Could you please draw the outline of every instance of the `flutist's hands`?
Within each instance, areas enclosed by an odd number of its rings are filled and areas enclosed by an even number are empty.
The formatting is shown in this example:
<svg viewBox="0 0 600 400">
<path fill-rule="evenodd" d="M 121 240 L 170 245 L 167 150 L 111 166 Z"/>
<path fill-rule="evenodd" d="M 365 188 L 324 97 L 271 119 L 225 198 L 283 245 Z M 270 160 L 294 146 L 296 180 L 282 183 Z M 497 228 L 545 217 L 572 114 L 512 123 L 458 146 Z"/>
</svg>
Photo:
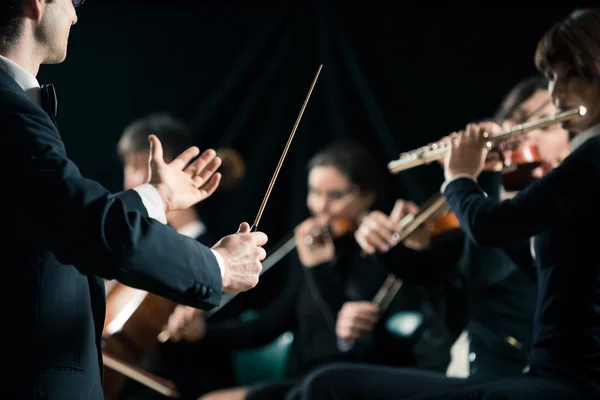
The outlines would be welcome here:
<svg viewBox="0 0 600 400">
<path fill-rule="evenodd" d="M 191 342 L 199 341 L 206 335 L 206 326 L 205 319 L 203 315 L 203 311 L 189 306 L 178 305 L 168 319 L 168 324 L 163 328 L 163 332 L 167 332 L 171 341 L 176 342 L 180 340 L 185 340 Z"/>
<path fill-rule="evenodd" d="M 221 174 L 216 172 L 222 162 L 213 149 L 207 149 L 198 158 L 199 150 L 195 145 L 186 150 L 171 162 L 167 164 L 163 158 L 163 150 L 160 140 L 154 135 L 150 135 L 149 183 L 154 186 L 161 198 L 165 207 L 165 213 L 175 210 L 186 209 L 207 198 L 214 193 L 220 182 Z"/>
<path fill-rule="evenodd" d="M 485 171 L 501 171 L 504 167 L 503 161 L 500 155 L 497 151 L 492 151 L 487 154 L 486 158 L 486 162 L 484 168 Z M 448 146 L 451 147 L 452 141 L 453 139 L 457 138 L 458 134 L 465 131 L 459 131 L 458 133 L 454 133 L 451 135 L 446 136 L 436 143 L 438 145 Z M 495 133 L 501 130 L 499 128 L 495 123 L 491 122 L 484 122 L 477 125 L 482 127 L 490 133 Z M 440 159 L 439 158 L 438 163 L 444 168 L 448 156 L 445 157 Z"/>
<path fill-rule="evenodd" d="M 415 215 L 419 212 L 419 208 L 415 203 L 401 199 L 396 201 L 393 209 L 389 216 L 378 210 L 373 211 L 364 218 L 355 233 L 355 239 L 359 245 L 366 254 L 373 254 L 377 251 L 382 252 L 386 252 L 392 247 L 398 244 L 399 235 L 403 230 L 401 220 L 406 216 L 410 214 Z M 424 228 L 416 231 L 405 239 L 405 244 L 410 247 L 417 248 L 426 247 L 429 243 L 429 236 Z"/>
<path fill-rule="evenodd" d="M 449 137 L 448 142 L 450 150 L 445 159 L 445 179 L 448 181 L 459 175 L 468 176 L 476 179 L 483 170 L 485 166 L 488 150 L 485 145 L 488 140 L 484 135 L 484 131 L 491 135 L 501 131 L 501 127 L 493 123 L 483 123 L 481 124 L 469 124 L 464 131 L 458 133 L 454 133 Z"/>
<path fill-rule="evenodd" d="M 261 261 L 266 257 L 266 252 L 262 247 L 267 243 L 268 239 L 267 235 L 262 232 L 250 232 L 250 226 L 244 221 L 240 226 L 237 233 L 224 237 L 211 248 L 218 252 L 223 258 L 225 262 L 224 274 L 222 279 L 224 292 L 241 292 L 249 290 L 257 285 L 262 267 Z"/>
</svg>

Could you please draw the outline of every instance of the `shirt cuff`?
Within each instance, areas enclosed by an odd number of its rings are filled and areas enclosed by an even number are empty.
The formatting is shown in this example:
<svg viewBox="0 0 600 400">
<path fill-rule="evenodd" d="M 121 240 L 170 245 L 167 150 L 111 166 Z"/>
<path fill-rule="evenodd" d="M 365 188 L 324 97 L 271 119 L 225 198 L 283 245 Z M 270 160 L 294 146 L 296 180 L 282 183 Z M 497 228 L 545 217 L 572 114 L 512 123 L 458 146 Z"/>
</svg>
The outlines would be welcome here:
<svg viewBox="0 0 600 400">
<path fill-rule="evenodd" d="M 150 184 L 143 184 L 133 189 L 139 194 L 146 209 L 149 217 L 155 219 L 163 224 L 167 224 L 166 214 L 165 213 L 164 204 L 160 196 L 154 187 Z"/>
<path fill-rule="evenodd" d="M 443 194 L 448 184 L 460 178 L 466 178 L 470 179 L 475 182 L 477 182 L 475 178 L 472 176 L 468 174 L 456 174 L 450 178 L 445 181 L 442 185 L 440 191 Z"/>
<path fill-rule="evenodd" d="M 224 274 L 225 263 L 223 257 L 216 251 L 212 249 L 211 249 L 217 260 L 220 270 L 221 274 L 221 278 L 223 278 Z"/>
</svg>

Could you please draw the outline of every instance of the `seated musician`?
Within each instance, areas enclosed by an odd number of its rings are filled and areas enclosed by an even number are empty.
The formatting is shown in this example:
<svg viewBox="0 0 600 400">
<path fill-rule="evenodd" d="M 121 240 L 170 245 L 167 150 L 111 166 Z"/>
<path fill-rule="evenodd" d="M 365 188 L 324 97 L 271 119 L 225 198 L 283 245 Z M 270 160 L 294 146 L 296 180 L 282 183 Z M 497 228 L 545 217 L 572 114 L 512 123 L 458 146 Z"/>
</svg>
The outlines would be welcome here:
<svg viewBox="0 0 600 400">
<path fill-rule="evenodd" d="M 308 372 L 321 365 L 341 360 L 400 365 L 413 365 L 409 344 L 395 339 L 384 328 L 377 304 L 371 301 L 389 273 L 387 269 L 362 256 L 353 236 L 353 232 L 361 217 L 381 200 L 384 189 L 384 170 L 368 151 L 353 142 L 337 142 L 318 152 L 309 162 L 307 207 L 312 215 L 295 228 L 297 254 L 302 265 L 288 288 L 254 320 L 241 322 L 237 320 L 204 323 L 203 318 L 192 309 L 179 306 L 168 322 L 172 340 L 200 341 L 211 347 L 228 346 L 248 348 L 266 344 L 288 330 L 295 334 L 288 367 L 289 381 L 268 383 L 246 388 L 239 388 L 206 394 L 205 399 L 259 399 L 282 398 Z M 359 341 L 347 351 L 340 351 L 336 335 L 336 324 L 338 330 L 360 330 L 368 333 L 369 340 Z M 344 323 L 336 323 L 342 318 Z"/>
<path fill-rule="evenodd" d="M 502 250 L 478 245 L 462 232 L 460 241 L 464 247 L 464 260 L 459 270 L 467 286 L 469 354 L 469 381 L 486 381 L 508 376 L 520 376 L 527 367 L 527 357 L 530 347 L 533 316 L 537 293 L 537 286 L 531 272 L 523 272 Z M 352 392 L 375 398 L 399 398 L 439 388 L 451 387 L 466 380 L 414 370 L 405 380 L 393 381 L 402 374 L 402 369 L 380 369 L 371 367 L 338 364 L 328 367 L 309 380 L 307 393 L 320 399 L 325 398 L 322 384 L 341 398 L 352 398 Z M 375 210 L 365 218 L 356 233 L 356 239 L 367 253 L 379 253 L 378 257 L 400 276 L 404 273 L 395 269 L 399 257 L 408 260 L 415 257 L 426 258 L 432 253 L 444 253 L 456 244 L 456 237 L 451 238 L 454 243 L 440 243 L 418 252 L 399 245 L 388 251 L 389 246 L 382 248 L 382 243 L 389 241 L 395 229 L 397 221 L 403 217 L 404 213 L 393 210 L 389 217 Z M 537 119 L 557 112 L 547 89 L 547 80 L 542 76 L 536 76 L 520 81 L 507 95 L 495 115 L 495 119 L 509 125 Z M 520 145 L 535 145 L 539 150 L 544 171 L 551 167 L 556 167 L 569 153 L 569 133 L 558 124 L 545 128 L 534 130 L 523 136 Z M 492 161 L 478 179 L 489 198 L 512 197 L 514 193 L 506 192 L 502 186 L 502 175 L 496 163 Z M 533 181 L 540 175 L 540 170 L 528 168 Z M 377 388 L 369 383 L 377 380 L 378 384 L 385 383 L 383 388 Z"/>
<path fill-rule="evenodd" d="M 524 273 L 501 249 L 479 246 L 465 237 L 465 261 L 462 265 L 461 272 L 468 288 L 468 351 L 469 377 L 482 380 L 521 374 L 527 366 L 527 356 L 530 344 L 531 326 L 537 292 L 537 286 L 530 273 Z M 558 111 L 551 101 L 547 87 L 547 80 L 540 74 L 521 81 L 509 92 L 495 114 L 494 120 L 507 126 L 538 119 L 554 114 Z M 570 151 L 568 132 L 557 123 L 544 128 L 531 131 L 520 138 L 520 146 L 516 150 L 533 148 L 538 149 L 542 164 L 531 172 L 534 178 L 540 177 L 550 169 L 558 166 Z M 491 198 L 507 199 L 514 196 L 518 191 L 511 190 L 510 174 L 503 174 L 497 171 L 483 171 L 478 180 L 481 186 Z M 529 173 L 529 168 L 523 168 L 524 173 Z M 504 152 L 505 159 L 511 155 Z"/>
<path fill-rule="evenodd" d="M 175 119 L 167 114 L 156 113 L 148 115 L 133 122 L 126 127 L 118 143 L 117 151 L 123 166 L 124 189 L 135 187 L 148 179 L 148 167 L 149 145 L 147 135 L 152 133 L 158 136 L 163 145 L 164 159 L 168 162 L 183 149 L 193 145 L 194 141 L 191 133 L 183 122 Z M 195 206 L 187 209 L 174 211 L 167 216 L 168 224 L 180 233 L 193 238 L 207 245 L 211 246 L 216 242 L 210 235 Z"/>
<path fill-rule="evenodd" d="M 124 168 L 124 188 L 129 189 L 147 181 L 148 175 L 149 142 L 147 138 L 150 133 L 155 134 L 162 142 L 164 159 L 168 162 L 185 149 L 194 145 L 193 135 L 184 123 L 167 114 L 158 113 L 148 115 L 133 122 L 125 128 L 118 144 L 117 151 Z M 212 390 L 230 386 L 234 383 L 232 362 L 228 351 L 225 347 L 217 352 L 207 349 L 207 356 L 212 361 L 207 364 L 199 363 L 187 364 L 184 358 L 179 356 L 182 350 L 170 343 L 158 346 L 145 368 L 156 375 L 173 380 L 180 393 L 185 397 L 190 391 L 203 390 Z M 202 219 L 198 206 L 186 209 L 174 211 L 167 214 L 167 223 L 181 234 L 191 237 L 208 246 L 212 246 L 215 242 Z M 121 399 L 136 398 L 164 398 L 162 395 L 130 379 L 120 397 Z M 237 314 L 240 310 L 237 305 L 233 304 L 218 317 L 220 318 Z M 200 374 L 205 377 L 200 386 L 196 377 Z M 107 285 L 109 290 L 112 282 L 108 280 Z"/>
</svg>

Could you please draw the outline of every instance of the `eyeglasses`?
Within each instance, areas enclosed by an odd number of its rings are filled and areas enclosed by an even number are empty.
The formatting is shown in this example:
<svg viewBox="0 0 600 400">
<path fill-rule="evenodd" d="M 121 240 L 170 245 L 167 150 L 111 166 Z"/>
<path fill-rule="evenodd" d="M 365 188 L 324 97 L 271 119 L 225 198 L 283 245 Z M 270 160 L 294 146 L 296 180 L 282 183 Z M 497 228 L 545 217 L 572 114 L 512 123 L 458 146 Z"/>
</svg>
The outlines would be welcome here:
<svg viewBox="0 0 600 400">
<path fill-rule="evenodd" d="M 76 9 L 77 8 L 82 5 L 85 1 L 86 0 L 72 0 L 73 5 Z"/>
</svg>

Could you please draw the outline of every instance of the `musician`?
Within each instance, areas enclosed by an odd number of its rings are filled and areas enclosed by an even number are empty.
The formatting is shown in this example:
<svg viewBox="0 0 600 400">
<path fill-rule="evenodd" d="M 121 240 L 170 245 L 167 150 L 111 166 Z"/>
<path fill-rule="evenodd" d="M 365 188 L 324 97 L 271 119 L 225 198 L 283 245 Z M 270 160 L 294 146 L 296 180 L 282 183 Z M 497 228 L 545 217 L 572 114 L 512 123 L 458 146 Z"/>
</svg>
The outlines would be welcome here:
<svg viewBox="0 0 600 400">
<path fill-rule="evenodd" d="M 7 148 L 0 165 L 6 171 L 1 204 L 4 210 L 3 227 L 11 236 L 5 237 L 0 246 L 3 257 L 3 277 L 9 283 L 7 297 L 15 299 L 6 317 L 19 327 L 19 340 L 29 346 L 33 359 L 16 352 L 3 357 L 11 371 L 5 378 L 20 384 L 13 386 L 19 393 L 10 393 L 12 386 L 5 387 L 3 393 L 6 398 L 102 399 L 102 377 L 103 365 L 100 344 L 105 302 L 102 278 L 119 280 L 130 286 L 149 291 L 189 306 L 210 309 L 220 303 L 222 291 L 244 291 L 256 285 L 267 236 L 262 232 L 230 235 L 212 249 L 180 234 L 165 224 L 167 212 L 187 208 L 209 196 L 218 184 L 219 176 L 214 173 L 220 161 L 213 150 L 208 150 L 186 167 L 198 154 L 198 148 L 189 149 L 179 156 L 178 163 L 163 162 L 161 142 L 152 136 L 152 177 L 149 182 L 134 189 L 112 194 L 95 181 L 82 177 L 76 165 L 68 158 L 55 121 L 56 100 L 50 87 L 41 88 L 35 77 L 41 64 L 55 64 L 65 60 L 69 28 L 77 22 L 75 7 L 80 1 L 56 0 L 51 2 L 18 0 L 0 2 L 0 125 L 4 144 Z M 246 223 L 241 232 L 250 230 Z"/>
<path fill-rule="evenodd" d="M 594 237 L 587 234 L 586 228 L 600 219 L 592 211 L 598 203 L 598 192 L 588 187 L 600 178 L 600 71 L 600 9 L 576 10 L 549 30 L 538 43 L 535 65 L 548 77 L 552 98 L 557 108 L 565 110 L 579 106 L 587 107 L 587 114 L 564 123 L 564 127 L 574 134 L 571 154 L 554 170 L 509 201 L 500 203 L 485 197 L 473 179 L 480 173 L 479 161 L 485 152 L 483 131 L 500 132 L 500 127 L 470 125 L 458 135 L 446 163 L 443 192 L 470 237 L 483 245 L 502 247 L 511 245 L 517 240 L 535 236 L 534 252 L 539 294 L 534 321 L 529 373 L 522 377 L 502 380 L 476 390 L 507 396 L 527 395 L 531 398 L 597 398 L 600 394 L 600 332 L 597 325 L 600 320 L 600 252 Z M 532 263 L 531 254 L 520 252 L 521 264 L 527 266 Z"/>
<path fill-rule="evenodd" d="M 476 245 L 461 232 L 460 238 L 456 235 L 442 248 L 438 242 L 426 251 L 447 254 L 456 254 L 456 249 L 449 253 L 450 246 L 458 246 L 462 249 L 463 261 L 460 266 L 459 273 L 467 288 L 468 340 L 468 375 L 473 379 L 482 380 L 512 375 L 519 375 L 527 365 L 526 360 L 531 332 L 531 324 L 536 294 L 536 285 L 533 279 L 518 268 L 513 261 L 500 250 Z M 498 121 L 503 121 L 508 125 L 542 117 L 557 112 L 546 89 L 547 81 L 542 75 L 536 75 L 521 81 L 505 97 L 494 117 Z M 544 149 L 539 151 L 545 156 L 545 163 L 555 163 L 568 149 L 568 132 L 557 125 L 544 130 L 531 131 L 521 142 L 521 146 L 534 144 Z M 357 240 L 370 252 L 379 239 L 377 232 L 387 220 L 391 222 L 403 217 L 403 212 L 394 218 L 387 218 L 375 211 L 357 232 Z M 494 197 L 515 195 L 502 190 L 502 175 L 493 164 L 489 171 L 484 172 L 480 178 L 480 182 L 489 197 Z M 458 375 L 455 371 L 455 365 L 461 360 L 454 360 L 448 373 Z M 391 262 L 393 253 L 385 257 Z"/>
<path fill-rule="evenodd" d="M 594 210 L 600 199 L 598 193 L 590 183 L 600 180 L 600 93 L 600 9 L 586 9 L 575 11 L 554 26 L 541 38 L 536 51 L 536 65 L 550 81 L 549 88 L 554 103 L 561 111 L 584 105 L 590 112 L 562 124 L 573 134 L 572 151 L 559 166 L 511 199 L 501 201 L 488 197 L 475 181 L 482 170 L 486 152 L 484 132 L 497 133 L 502 129 L 494 124 L 469 124 L 466 129 L 451 138 L 451 150 L 445 164 L 445 182 L 441 189 L 470 238 L 480 245 L 502 247 L 526 270 L 535 265 L 538 289 L 528 370 L 521 375 L 472 384 L 420 374 L 409 370 L 400 371 L 379 380 L 389 380 L 393 398 L 430 399 L 496 398 L 527 399 L 573 399 L 598 398 L 600 394 L 600 300 L 597 295 L 600 288 L 600 252 L 595 235 L 590 235 L 587 229 L 600 221 Z M 326 398 L 328 380 L 318 375 L 310 379 L 304 395 L 311 399 Z M 535 236 L 534 256 L 517 245 Z M 401 386 L 408 381 L 420 383 L 407 390 Z M 374 398 L 385 397 L 369 392 Z M 346 379 L 352 380 L 353 376 L 346 374 Z"/>
<path fill-rule="evenodd" d="M 162 143 L 164 160 L 169 162 L 186 149 L 193 146 L 193 136 L 184 122 L 164 113 L 154 113 L 135 120 L 126 127 L 118 143 L 117 153 L 123 165 L 124 190 L 135 188 L 148 180 L 148 160 L 150 149 L 147 137 L 152 133 L 156 135 Z M 231 355 L 226 348 L 215 350 L 207 347 L 205 356 L 211 362 L 203 363 L 192 362 L 185 356 L 187 349 L 182 343 L 175 344 L 168 342 L 159 346 L 145 363 L 145 369 L 159 376 L 173 380 L 182 398 L 196 398 L 198 393 L 229 387 L 235 384 Z M 166 215 L 168 224 L 181 234 L 190 237 L 207 246 L 213 245 L 215 241 L 201 217 L 199 208 L 193 206 L 185 209 L 170 212 Z M 120 397 L 121 399 L 134 398 L 164 398 L 161 394 L 130 379 Z M 243 308 L 235 301 L 217 314 L 214 319 L 236 316 Z"/>
<path fill-rule="evenodd" d="M 219 323 L 204 323 L 197 318 L 191 329 L 185 329 L 185 308 L 180 307 L 170 320 L 168 329 L 174 334 L 171 338 L 205 342 L 207 346 L 232 346 L 246 348 L 264 345 L 288 330 L 295 334 L 288 367 L 289 381 L 268 383 L 246 388 L 241 388 L 207 394 L 203 399 L 234 398 L 259 399 L 282 398 L 285 393 L 291 390 L 297 381 L 314 368 L 338 360 L 350 360 L 401 365 L 413 363 L 407 344 L 393 339 L 383 326 L 385 318 L 379 319 L 377 305 L 370 302 L 389 273 L 385 268 L 362 257 L 351 233 L 360 218 L 380 200 L 384 191 L 384 178 L 380 165 L 366 149 L 350 140 L 331 144 L 317 153 L 309 162 L 307 207 L 312 215 L 295 228 L 296 246 L 301 268 L 289 287 L 254 320 L 242 322 L 235 320 Z M 370 333 L 369 340 L 359 341 L 350 351 L 342 352 L 337 348 L 336 325 L 341 329 L 352 329 L 359 327 Z M 324 231 L 329 226 L 332 232 L 315 236 L 315 230 Z M 336 227 L 343 220 L 349 222 L 348 227 Z M 345 320 L 341 327 L 336 321 Z"/>
<path fill-rule="evenodd" d="M 481 380 L 521 374 L 527 366 L 527 356 L 530 345 L 531 327 L 537 290 L 534 273 L 522 271 L 502 250 L 477 245 L 467 237 L 464 244 L 466 257 L 460 269 L 468 288 L 468 306 L 469 322 L 467 328 L 469 336 L 469 376 Z M 547 81 L 543 76 L 535 75 L 520 82 L 508 93 L 494 116 L 494 120 L 508 126 L 549 116 L 559 111 L 552 103 L 547 87 Z M 542 129 L 537 129 L 529 132 L 520 139 L 521 147 L 533 145 L 538 149 L 545 168 L 539 167 L 532 171 L 534 177 L 540 177 L 546 168 L 556 167 L 568 154 L 570 149 L 568 132 L 557 123 Z M 514 196 L 516 192 L 507 192 L 502 183 L 502 173 L 490 170 L 482 173 L 478 181 L 490 198 L 503 199 Z"/>
<path fill-rule="evenodd" d="M 141 185 L 148 180 L 148 160 L 150 148 L 147 138 L 150 134 L 155 134 L 162 143 L 164 161 L 170 162 L 187 148 L 192 147 L 194 142 L 192 134 L 184 123 L 165 113 L 156 113 L 145 116 L 134 121 L 125 128 L 117 147 L 117 154 L 123 165 L 123 181 L 125 191 Z M 166 215 L 167 223 L 181 234 L 191 237 L 208 246 L 215 244 L 215 239 L 210 235 L 197 207 L 193 206 L 186 209 L 173 211 Z"/>
</svg>

